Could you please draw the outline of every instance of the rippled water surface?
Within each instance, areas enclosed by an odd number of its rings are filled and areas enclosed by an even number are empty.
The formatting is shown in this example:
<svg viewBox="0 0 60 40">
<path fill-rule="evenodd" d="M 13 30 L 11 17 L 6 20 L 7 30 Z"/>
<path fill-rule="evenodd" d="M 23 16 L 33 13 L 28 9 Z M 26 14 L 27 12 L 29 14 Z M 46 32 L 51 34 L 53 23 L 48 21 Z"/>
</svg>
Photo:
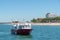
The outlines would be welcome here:
<svg viewBox="0 0 60 40">
<path fill-rule="evenodd" d="M 10 31 L 12 27 L 12 25 L 6 25 L 0 24 L 0 40 L 60 40 L 60 26 L 35 26 L 37 25 L 32 26 L 32 30 L 33 29 L 30 35 L 25 36 L 23 35 L 12 35 L 10 32 Z"/>
</svg>

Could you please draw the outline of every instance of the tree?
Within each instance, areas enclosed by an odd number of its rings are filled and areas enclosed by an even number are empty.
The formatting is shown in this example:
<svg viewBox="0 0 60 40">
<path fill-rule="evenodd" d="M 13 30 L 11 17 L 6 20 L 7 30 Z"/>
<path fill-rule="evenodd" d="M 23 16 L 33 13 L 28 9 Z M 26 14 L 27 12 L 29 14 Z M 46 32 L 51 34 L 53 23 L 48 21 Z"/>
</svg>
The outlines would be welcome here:
<svg viewBox="0 0 60 40">
<path fill-rule="evenodd" d="M 36 22 L 38 21 L 34 18 L 30 21 L 32 22 Z"/>
<path fill-rule="evenodd" d="M 60 20 L 60 17 L 55 17 L 57 18 L 53 18 L 56 20 Z"/>
</svg>

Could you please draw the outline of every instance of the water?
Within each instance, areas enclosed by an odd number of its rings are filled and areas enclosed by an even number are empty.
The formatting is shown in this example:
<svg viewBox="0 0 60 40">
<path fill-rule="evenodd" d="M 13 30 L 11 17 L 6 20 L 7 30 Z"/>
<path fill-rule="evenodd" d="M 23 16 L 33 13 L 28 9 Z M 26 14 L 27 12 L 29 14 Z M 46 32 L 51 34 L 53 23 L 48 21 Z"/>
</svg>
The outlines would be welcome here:
<svg viewBox="0 0 60 40">
<path fill-rule="evenodd" d="M 10 32 L 10 31 L 12 27 L 12 25 L 6 25 L 0 24 L 0 40 L 60 40 L 60 26 L 32 26 L 33 30 L 32 29 L 31 35 L 23 36 L 25 35 L 12 35 Z"/>
</svg>

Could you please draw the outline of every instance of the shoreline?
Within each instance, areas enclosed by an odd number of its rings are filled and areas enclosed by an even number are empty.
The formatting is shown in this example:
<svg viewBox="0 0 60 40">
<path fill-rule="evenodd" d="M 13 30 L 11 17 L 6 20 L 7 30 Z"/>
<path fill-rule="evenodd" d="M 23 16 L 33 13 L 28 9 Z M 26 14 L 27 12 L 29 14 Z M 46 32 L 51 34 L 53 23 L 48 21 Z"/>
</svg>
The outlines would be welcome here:
<svg viewBox="0 0 60 40">
<path fill-rule="evenodd" d="M 29 22 L 33 25 L 60 25 L 60 23 L 33 23 Z M 0 22 L 0 24 L 12 24 L 12 22 Z M 24 23 L 26 22 L 22 22 L 20 23 Z"/>
<path fill-rule="evenodd" d="M 60 23 L 30 23 L 33 25 L 60 25 Z"/>
</svg>

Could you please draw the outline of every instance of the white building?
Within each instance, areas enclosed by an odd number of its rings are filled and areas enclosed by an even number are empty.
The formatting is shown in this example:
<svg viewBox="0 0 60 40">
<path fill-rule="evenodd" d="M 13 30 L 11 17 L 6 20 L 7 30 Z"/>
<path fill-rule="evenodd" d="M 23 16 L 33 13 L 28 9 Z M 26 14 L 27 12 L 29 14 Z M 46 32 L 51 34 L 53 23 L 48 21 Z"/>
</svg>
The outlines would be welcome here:
<svg viewBox="0 0 60 40">
<path fill-rule="evenodd" d="M 46 16 L 46 18 L 53 18 L 58 17 L 56 14 L 52 13 L 47 13 Z"/>
</svg>

